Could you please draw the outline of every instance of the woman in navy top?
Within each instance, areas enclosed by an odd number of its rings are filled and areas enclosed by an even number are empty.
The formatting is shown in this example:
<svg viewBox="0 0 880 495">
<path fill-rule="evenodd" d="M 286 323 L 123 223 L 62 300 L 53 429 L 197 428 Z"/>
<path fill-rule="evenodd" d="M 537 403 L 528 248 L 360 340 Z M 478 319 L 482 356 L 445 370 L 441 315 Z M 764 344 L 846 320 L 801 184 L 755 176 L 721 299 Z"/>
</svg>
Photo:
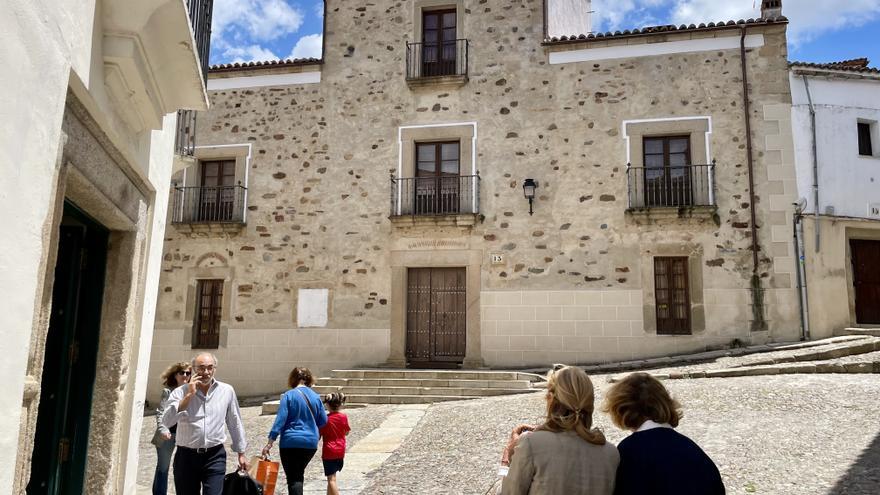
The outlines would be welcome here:
<svg viewBox="0 0 880 495">
<path fill-rule="evenodd" d="M 613 421 L 619 428 L 634 432 L 618 444 L 620 457 L 615 486 L 614 495 L 724 495 L 725 489 L 719 471 L 713 462 L 695 442 L 676 431 L 681 415 L 681 407 L 657 379 L 646 373 L 634 373 L 611 387 L 606 396 L 604 410 L 610 414 Z"/>
<path fill-rule="evenodd" d="M 274 424 L 268 436 L 269 441 L 262 451 L 263 456 L 267 457 L 276 439 L 280 436 L 279 448 L 281 461 L 287 480 L 289 495 L 303 495 L 304 470 L 318 449 L 319 429 L 327 423 L 327 417 L 321 397 L 310 388 L 315 382 L 309 368 L 297 368 L 292 370 L 288 379 L 289 390 L 282 395 Z"/>
</svg>

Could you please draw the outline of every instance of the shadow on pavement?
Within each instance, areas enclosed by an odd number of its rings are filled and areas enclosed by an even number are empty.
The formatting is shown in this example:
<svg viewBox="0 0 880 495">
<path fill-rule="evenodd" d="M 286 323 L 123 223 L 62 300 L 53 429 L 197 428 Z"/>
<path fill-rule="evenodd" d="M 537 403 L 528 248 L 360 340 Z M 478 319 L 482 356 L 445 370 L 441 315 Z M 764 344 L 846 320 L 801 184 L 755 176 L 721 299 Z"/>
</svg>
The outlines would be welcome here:
<svg viewBox="0 0 880 495">
<path fill-rule="evenodd" d="M 861 453 L 855 462 L 828 493 L 828 495 L 874 495 L 880 492 L 880 431 L 874 439 Z"/>
</svg>

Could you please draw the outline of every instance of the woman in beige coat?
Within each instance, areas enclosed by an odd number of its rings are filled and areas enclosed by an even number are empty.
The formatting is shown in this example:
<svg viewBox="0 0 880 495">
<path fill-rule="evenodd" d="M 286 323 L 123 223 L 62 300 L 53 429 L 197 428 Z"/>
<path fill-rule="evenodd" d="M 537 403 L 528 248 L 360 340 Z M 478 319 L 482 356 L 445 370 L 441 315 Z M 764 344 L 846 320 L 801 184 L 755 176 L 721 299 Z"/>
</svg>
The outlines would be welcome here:
<svg viewBox="0 0 880 495">
<path fill-rule="evenodd" d="M 548 374 L 547 407 L 547 417 L 545 423 L 535 428 L 523 426 L 514 430 L 510 445 L 515 445 L 510 453 L 510 466 L 508 474 L 502 485 L 502 495 L 532 494 L 537 495 L 612 495 L 614 488 L 615 476 L 620 457 L 616 447 L 606 441 L 602 433 L 592 427 L 592 415 L 594 408 L 594 391 L 590 379 L 582 369 L 574 367 L 564 367 Z"/>
</svg>

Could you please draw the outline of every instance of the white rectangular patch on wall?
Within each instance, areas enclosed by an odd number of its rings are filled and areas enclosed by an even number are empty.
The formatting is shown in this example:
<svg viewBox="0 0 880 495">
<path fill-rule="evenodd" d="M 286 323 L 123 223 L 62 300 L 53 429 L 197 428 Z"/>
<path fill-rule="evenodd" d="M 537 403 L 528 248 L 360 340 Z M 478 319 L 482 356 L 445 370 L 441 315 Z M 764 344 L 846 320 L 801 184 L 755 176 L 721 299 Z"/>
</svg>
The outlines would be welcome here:
<svg viewBox="0 0 880 495">
<path fill-rule="evenodd" d="M 326 327 L 328 319 L 328 313 L 329 289 L 299 289 L 298 293 L 297 310 L 297 325 L 300 328 L 313 327 Z"/>
</svg>

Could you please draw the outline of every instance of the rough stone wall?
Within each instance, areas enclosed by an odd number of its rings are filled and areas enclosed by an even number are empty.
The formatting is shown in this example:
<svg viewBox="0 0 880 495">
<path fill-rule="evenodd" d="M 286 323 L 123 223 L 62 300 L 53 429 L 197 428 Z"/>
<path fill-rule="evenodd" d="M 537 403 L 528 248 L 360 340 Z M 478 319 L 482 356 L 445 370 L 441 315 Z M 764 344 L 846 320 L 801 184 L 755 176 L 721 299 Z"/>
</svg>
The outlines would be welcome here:
<svg viewBox="0 0 880 495">
<path fill-rule="evenodd" d="M 757 214 L 765 317 L 771 332 L 748 332 L 754 317 L 749 289 L 752 270 L 749 203 L 739 50 L 723 50 L 550 66 L 547 47 L 542 47 L 542 6 L 539 0 L 506 0 L 497 2 L 467 1 L 459 36 L 470 39 L 468 82 L 461 86 L 409 88 L 405 81 L 405 41 L 412 41 L 414 16 L 410 2 L 377 1 L 369 4 L 329 2 L 322 81 L 318 84 L 216 91 L 211 95 L 212 109 L 199 117 L 199 145 L 253 143 L 254 149 L 249 175 L 248 223 L 239 235 L 196 237 L 168 231 L 157 323 L 168 330 L 184 328 L 186 269 L 208 252 L 220 253 L 235 270 L 230 328 L 295 328 L 295 289 L 314 286 L 331 288 L 330 328 L 389 328 L 391 288 L 389 250 L 413 248 L 422 239 L 451 241 L 450 248 L 484 251 L 481 279 L 482 291 L 521 291 L 526 302 L 530 291 L 642 291 L 653 270 L 651 255 L 675 248 L 699 258 L 703 288 L 738 294 L 704 299 L 706 331 L 683 339 L 691 348 L 728 343 L 733 339 L 776 339 L 796 336 L 797 318 L 790 271 L 774 269 L 773 257 L 790 257 L 790 247 L 770 243 L 769 221 L 788 222 L 788 182 L 767 180 L 768 159 L 787 154 L 792 142 L 775 120 L 764 120 L 764 106 L 789 106 L 784 26 L 752 28 L 764 34 L 765 47 L 748 50 L 758 207 Z M 711 116 L 710 154 L 716 159 L 717 216 L 641 220 L 627 213 L 626 142 L 621 132 L 624 120 Z M 476 160 L 481 179 L 481 217 L 473 227 L 401 226 L 389 222 L 390 174 L 397 172 L 399 126 L 477 122 Z M 487 364 L 512 365 L 533 361 L 509 344 L 482 348 Z M 540 184 L 531 217 L 521 187 L 524 178 L 535 178 Z M 763 136 L 780 135 L 772 155 Z M 489 253 L 503 253 L 504 264 L 490 265 Z M 735 30 L 701 36 L 739 36 Z M 655 337 L 637 328 L 632 337 Z M 519 331 L 541 336 L 541 329 Z"/>
</svg>

